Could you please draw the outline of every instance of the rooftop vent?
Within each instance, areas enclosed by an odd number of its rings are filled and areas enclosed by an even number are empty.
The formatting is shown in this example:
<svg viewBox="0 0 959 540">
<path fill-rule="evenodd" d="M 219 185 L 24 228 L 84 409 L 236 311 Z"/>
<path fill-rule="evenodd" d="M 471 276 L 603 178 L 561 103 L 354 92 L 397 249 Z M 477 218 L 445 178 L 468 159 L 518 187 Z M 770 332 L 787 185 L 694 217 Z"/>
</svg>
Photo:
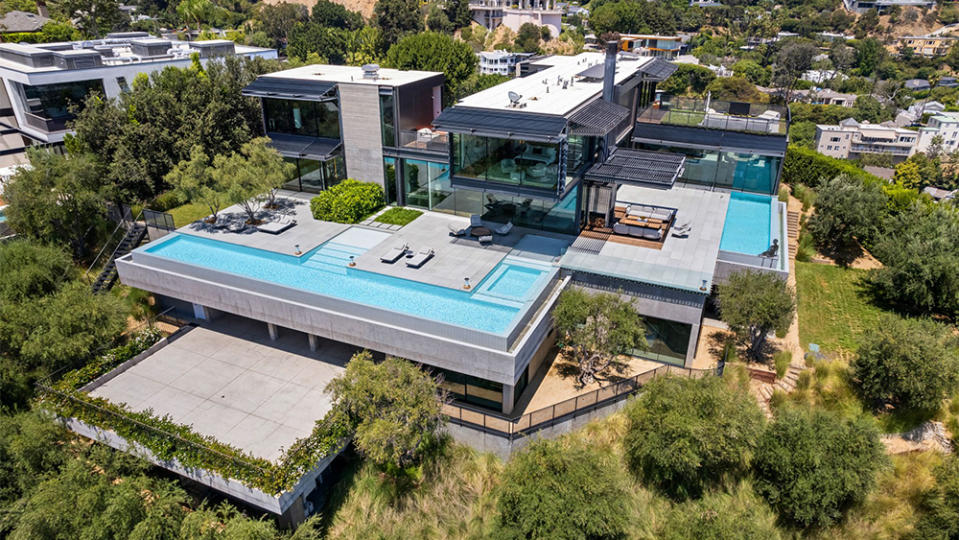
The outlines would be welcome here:
<svg viewBox="0 0 959 540">
<path fill-rule="evenodd" d="M 361 67 L 363 74 L 363 78 L 366 79 L 375 80 L 379 78 L 379 71 L 380 67 L 376 64 L 366 64 Z"/>
</svg>

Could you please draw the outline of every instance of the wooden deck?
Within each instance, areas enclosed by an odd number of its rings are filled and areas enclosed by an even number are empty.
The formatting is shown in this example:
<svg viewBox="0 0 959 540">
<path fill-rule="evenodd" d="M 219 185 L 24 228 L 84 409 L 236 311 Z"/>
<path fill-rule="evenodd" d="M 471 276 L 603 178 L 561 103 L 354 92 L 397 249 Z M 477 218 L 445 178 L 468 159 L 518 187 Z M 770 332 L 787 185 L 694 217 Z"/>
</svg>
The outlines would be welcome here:
<svg viewBox="0 0 959 540">
<path fill-rule="evenodd" d="M 649 240 L 627 235 L 622 235 L 615 233 L 611 227 L 606 227 L 601 218 L 592 223 L 580 233 L 579 237 L 589 238 L 648 248 L 652 249 L 661 250 L 668 234 L 668 225 L 662 240 L 658 241 Z M 616 206 L 614 210 L 614 216 L 617 221 L 625 217 L 625 207 Z"/>
</svg>

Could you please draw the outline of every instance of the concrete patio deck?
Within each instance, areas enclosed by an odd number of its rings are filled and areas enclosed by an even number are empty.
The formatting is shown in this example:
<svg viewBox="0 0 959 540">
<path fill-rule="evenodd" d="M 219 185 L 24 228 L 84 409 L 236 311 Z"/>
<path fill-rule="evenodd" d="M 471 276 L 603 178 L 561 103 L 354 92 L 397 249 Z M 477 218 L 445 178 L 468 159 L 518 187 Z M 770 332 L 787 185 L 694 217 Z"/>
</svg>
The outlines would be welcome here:
<svg viewBox="0 0 959 540">
<path fill-rule="evenodd" d="M 257 231 L 254 226 L 246 226 L 244 230 L 236 233 L 229 228 L 245 224 L 246 214 L 239 205 L 231 206 L 218 213 L 218 223 L 225 223 L 228 228 L 217 228 L 200 220 L 179 228 L 177 232 L 284 254 L 294 254 L 296 244 L 304 254 L 349 228 L 351 225 L 315 220 L 309 206 L 310 198 L 316 195 L 281 190 L 277 198 L 280 208 L 275 210 L 261 209 L 258 215 L 261 219 L 269 219 L 279 215 L 292 217 L 297 220 L 297 224 L 283 232 L 276 234 Z"/>
<path fill-rule="evenodd" d="M 276 341 L 269 341 L 266 325 L 237 317 L 225 316 L 207 326 L 193 328 L 180 335 L 169 344 L 90 392 L 94 396 L 121 403 L 139 411 L 151 409 L 156 416 L 169 415 L 175 422 L 191 425 L 195 431 L 232 445 L 260 458 L 275 461 L 297 440 L 311 434 L 315 424 L 331 409 L 330 396 L 323 390 L 329 381 L 339 375 L 356 349 L 341 343 L 322 340 L 317 352 L 310 352 L 305 334 L 284 329 Z"/>
<path fill-rule="evenodd" d="M 493 235 L 493 242 L 486 245 L 480 244 L 478 239 L 470 236 L 450 237 L 449 225 L 459 229 L 469 228 L 469 219 L 435 212 L 426 212 L 421 216 L 397 231 L 388 239 L 356 258 L 356 268 L 363 270 L 424 283 L 457 289 L 462 288 L 466 276 L 475 287 L 498 264 L 509 254 L 549 261 L 558 256 L 561 249 L 573 242 L 573 237 L 514 227 L 508 235 Z M 415 252 L 425 248 L 434 249 L 435 255 L 419 268 L 407 267 L 403 258 L 392 264 L 381 262 L 380 258 L 394 247 L 401 247 L 405 244 Z M 499 224 L 488 224 L 492 229 Z"/>
</svg>

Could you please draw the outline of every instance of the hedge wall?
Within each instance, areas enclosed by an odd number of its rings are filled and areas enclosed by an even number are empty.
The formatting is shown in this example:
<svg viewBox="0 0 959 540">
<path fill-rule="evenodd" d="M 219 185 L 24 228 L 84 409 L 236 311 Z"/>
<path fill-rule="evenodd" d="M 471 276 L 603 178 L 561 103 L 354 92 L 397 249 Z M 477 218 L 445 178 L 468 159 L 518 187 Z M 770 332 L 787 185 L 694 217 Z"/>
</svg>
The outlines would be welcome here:
<svg viewBox="0 0 959 540">
<path fill-rule="evenodd" d="M 865 183 L 877 183 L 886 184 L 885 180 L 870 173 L 844 160 L 828 157 L 816 151 L 798 146 L 790 145 L 787 151 L 783 169 L 782 180 L 789 185 L 802 184 L 815 188 L 821 184 L 843 174 L 859 179 Z"/>
<path fill-rule="evenodd" d="M 354 179 L 347 179 L 342 182 L 322 192 L 311 200 L 311 211 L 314 219 L 342 223 L 357 223 L 385 205 L 383 188 L 378 184 L 361 182 Z"/>
</svg>

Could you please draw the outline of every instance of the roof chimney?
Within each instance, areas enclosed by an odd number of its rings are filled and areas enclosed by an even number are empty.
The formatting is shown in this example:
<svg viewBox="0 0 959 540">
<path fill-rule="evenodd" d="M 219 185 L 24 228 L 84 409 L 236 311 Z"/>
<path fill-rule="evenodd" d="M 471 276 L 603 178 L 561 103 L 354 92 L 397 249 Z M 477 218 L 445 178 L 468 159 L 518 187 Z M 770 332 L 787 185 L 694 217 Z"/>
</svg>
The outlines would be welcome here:
<svg viewBox="0 0 959 540">
<path fill-rule="evenodd" d="M 614 82 L 616 63 L 616 58 L 619 48 L 619 40 L 614 41 L 607 41 L 604 64 L 603 89 L 602 99 L 610 102 L 614 102 Z"/>
</svg>

